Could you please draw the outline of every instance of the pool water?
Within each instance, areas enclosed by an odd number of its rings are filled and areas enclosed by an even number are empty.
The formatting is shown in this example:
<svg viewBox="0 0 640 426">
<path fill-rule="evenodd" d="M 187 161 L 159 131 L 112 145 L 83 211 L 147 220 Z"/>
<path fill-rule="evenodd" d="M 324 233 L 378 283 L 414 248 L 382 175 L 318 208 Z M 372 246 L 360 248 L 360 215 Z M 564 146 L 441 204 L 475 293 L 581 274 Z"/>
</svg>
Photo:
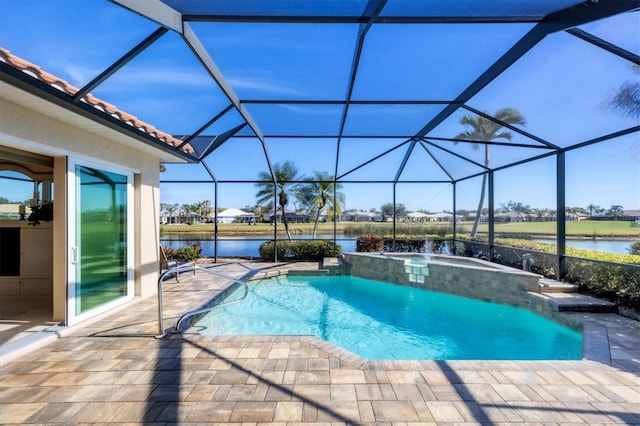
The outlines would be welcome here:
<svg viewBox="0 0 640 426">
<path fill-rule="evenodd" d="M 347 276 L 287 276 L 250 283 L 250 290 L 246 299 L 238 303 L 214 309 L 195 324 L 203 334 L 226 335 L 314 335 L 368 359 L 400 359 L 445 360 L 466 359 L 489 360 L 553 360 L 581 358 L 582 335 L 545 318 L 522 309 L 414 288 Z M 238 290 L 226 300 L 236 299 L 242 291 Z"/>
</svg>

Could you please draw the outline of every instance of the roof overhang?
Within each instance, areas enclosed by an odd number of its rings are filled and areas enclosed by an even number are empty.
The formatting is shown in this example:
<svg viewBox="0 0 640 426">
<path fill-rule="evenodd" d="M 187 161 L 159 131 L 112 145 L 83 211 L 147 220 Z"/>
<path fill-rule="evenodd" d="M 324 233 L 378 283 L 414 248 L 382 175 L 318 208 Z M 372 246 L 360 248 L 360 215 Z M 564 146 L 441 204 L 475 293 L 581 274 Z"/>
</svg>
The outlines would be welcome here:
<svg viewBox="0 0 640 426">
<path fill-rule="evenodd" d="M 94 107 L 83 102 L 74 103 L 69 95 L 5 63 L 0 61 L 0 98 L 94 134 L 113 142 L 130 146 L 136 149 L 159 158 L 160 162 L 173 163 L 186 163 L 197 162 L 197 158 L 177 149 L 158 139 Z"/>
</svg>

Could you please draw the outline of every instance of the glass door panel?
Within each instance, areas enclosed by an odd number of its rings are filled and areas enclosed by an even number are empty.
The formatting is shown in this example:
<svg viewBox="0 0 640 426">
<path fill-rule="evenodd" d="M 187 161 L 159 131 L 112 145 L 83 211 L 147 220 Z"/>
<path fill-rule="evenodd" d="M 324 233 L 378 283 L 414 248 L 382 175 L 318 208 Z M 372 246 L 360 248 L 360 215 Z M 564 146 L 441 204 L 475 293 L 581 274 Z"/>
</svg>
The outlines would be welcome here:
<svg viewBox="0 0 640 426">
<path fill-rule="evenodd" d="M 127 295 L 126 234 L 126 208 L 127 180 L 126 176 L 76 165 L 76 192 L 79 196 L 76 205 L 76 238 L 79 238 L 79 266 L 76 270 L 76 297 L 78 302 L 76 306 L 76 315 L 123 296 Z"/>
<path fill-rule="evenodd" d="M 131 295 L 132 281 L 130 262 L 132 255 L 128 249 L 128 236 L 130 232 L 131 203 L 130 198 L 131 179 L 130 175 L 87 166 L 83 164 L 70 165 L 70 171 L 73 175 L 70 202 L 70 237 L 71 259 L 69 271 L 69 322 L 73 323 L 103 310 Z"/>
</svg>

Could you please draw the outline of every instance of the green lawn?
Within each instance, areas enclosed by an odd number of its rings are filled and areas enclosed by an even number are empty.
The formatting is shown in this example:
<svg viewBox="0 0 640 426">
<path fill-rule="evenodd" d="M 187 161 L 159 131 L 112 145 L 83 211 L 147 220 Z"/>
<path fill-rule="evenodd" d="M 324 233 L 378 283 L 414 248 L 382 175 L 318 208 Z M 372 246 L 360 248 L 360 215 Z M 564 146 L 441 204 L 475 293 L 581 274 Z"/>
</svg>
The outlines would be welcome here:
<svg viewBox="0 0 640 426">
<path fill-rule="evenodd" d="M 640 238 L 640 227 L 632 227 L 631 222 L 625 221 L 571 221 L 566 223 L 566 232 L 568 236 L 585 237 L 621 237 Z M 495 231 L 498 234 L 556 235 L 556 222 L 524 222 L 522 223 L 514 223 L 496 224 Z M 487 232 L 488 228 L 487 224 L 481 224 L 479 228 L 479 232 Z"/>
<path fill-rule="evenodd" d="M 566 231 L 568 236 L 581 237 L 609 237 L 640 238 L 640 227 L 632 227 L 628 221 L 572 221 L 566 223 Z M 521 223 L 496 224 L 495 229 L 497 234 L 532 235 L 547 235 L 551 236 L 556 234 L 556 222 L 524 222 Z M 259 224 L 252 226 L 245 224 L 238 223 L 236 224 L 218 224 L 218 231 L 220 235 L 269 235 L 273 233 L 273 226 L 269 224 Z M 392 234 L 392 223 L 338 223 L 335 228 L 339 234 L 348 232 L 349 228 L 355 228 L 351 235 L 359 235 L 361 230 L 365 233 Z M 214 224 L 199 224 L 197 225 L 161 225 L 161 233 L 214 233 Z M 404 223 L 396 225 L 398 233 L 406 234 L 423 235 L 434 228 L 451 226 L 447 223 L 413 224 Z M 310 234 L 313 229 L 313 223 L 293 223 L 288 225 L 293 234 Z M 334 223 L 320 223 L 318 227 L 318 233 L 333 233 Z M 463 233 L 468 232 L 471 228 L 471 223 L 467 222 L 458 225 L 458 232 Z M 487 233 L 487 224 L 480 224 L 479 233 Z M 284 235 L 284 228 L 283 224 L 278 224 L 279 234 Z"/>
</svg>

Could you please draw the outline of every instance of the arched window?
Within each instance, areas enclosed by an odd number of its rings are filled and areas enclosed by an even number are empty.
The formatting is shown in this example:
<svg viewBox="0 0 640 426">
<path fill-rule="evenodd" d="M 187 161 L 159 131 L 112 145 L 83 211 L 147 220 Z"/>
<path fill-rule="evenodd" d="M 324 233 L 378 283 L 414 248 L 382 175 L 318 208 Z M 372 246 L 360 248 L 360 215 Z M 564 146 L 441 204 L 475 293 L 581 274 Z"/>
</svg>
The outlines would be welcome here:
<svg viewBox="0 0 640 426">
<path fill-rule="evenodd" d="M 19 205 L 29 206 L 35 192 L 37 188 L 36 183 L 32 178 L 25 174 L 14 170 L 0 170 L 0 220 L 7 219 L 19 219 L 20 211 Z"/>
</svg>

